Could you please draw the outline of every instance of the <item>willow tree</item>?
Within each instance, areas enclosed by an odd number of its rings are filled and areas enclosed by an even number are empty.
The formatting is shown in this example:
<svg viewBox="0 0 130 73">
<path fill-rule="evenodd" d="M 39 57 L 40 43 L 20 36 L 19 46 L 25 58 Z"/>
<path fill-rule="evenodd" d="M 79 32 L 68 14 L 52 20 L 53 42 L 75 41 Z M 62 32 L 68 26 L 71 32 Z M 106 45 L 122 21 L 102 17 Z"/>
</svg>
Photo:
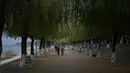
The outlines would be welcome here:
<svg viewBox="0 0 130 73">
<path fill-rule="evenodd" d="M 28 36 L 34 37 L 38 37 L 43 39 L 47 39 L 46 38 L 54 35 L 57 30 L 57 26 L 61 21 L 61 17 L 60 17 L 63 11 L 63 8 L 64 4 L 63 6 L 64 1 L 50 0 L 39 0 L 23 1 L 19 1 L 11 0 L 14 1 L 10 4 L 12 4 L 10 8 L 11 8 L 11 13 L 10 15 L 12 16 L 11 20 L 12 20 L 10 24 L 7 29 L 8 35 L 18 36 L 22 36 L 22 42 L 24 45 L 22 46 L 24 46 L 22 50 L 22 54 L 26 54 L 26 40 Z M 50 29 L 52 30 L 49 30 Z"/>
<path fill-rule="evenodd" d="M 94 10 L 96 10 L 98 14 L 97 13 L 95 18 L 97 17 L 99 18 L 95 20 L 99 21 L 97 23 L 99 22 L 98 26 L 101 26 L 99 27 L 103 26 L 102 28 L 108 29 L 108 33 L 109 31 L 113 37 L 112 42 L 113 40 L 112 47 L 112 53 L 113 51 L 112 58 L 112 62 L 116 61 L 115 60 L 115 55 L 116 49 L 115 51 L 117 40 L 117 36 L 120 35 L 120 36 L 125 34 L 129 32 L 130 32 L 129 29 L 129 23 L 130 25 L 129 20 L 130 16 L 129 15 L 130 6 L 129 4 L 129 0 L 113 0 L 115 1 L 111 0 L 103 0 L 95 1 L 93 0 L 93 6 Z M 106 33 L 105 36 L 107 36 Z M 102 32 L 101 34 L 103 34 Z M 108 27 L 105 27 L 106 26 Z"/>
<path fill-rule="evenodd" d="M 4 31 L 6 25 L 7 27 L 8 23 L 9 19 L 10 21 L 10 15 L 9 17 L 10 11 L 8 9 L 10 8 L 8 7 L 10 3 L 10 1 L 8 0 L 0 0 L 0 57 L 1 59 L 2 49 L 2 35 Z"/>
<path fill-rule="evenodd" d="M 56 2 L 57 4 L 57 6 L 55 10 L 58 10 L 58 16 L 60 17 L 57 17 L 58 21 L 57 19 L 58 25 L 56 25 L 56 32 L 54 33 L 53 31 L 53 37 L 51 37 L 52 40 L 52 38 L 56 39 L 60 39 L 67 38 L 65 39 L 69 38 L 69 34 L 70 36 L 69 31 L 70 29 L 72 24 L 71 19 L 72 21 L 72 15 L 71 17 L 72 13 L 72 0 L 64 0 Z M 60 30 L 62 31 L 59 31 Z"/>
<path fill-rule="evenodd" d="M 61 15 L 63 11 L 63 1 L 51 0 L 39 0 L 39 1 L 38 3 L 34 3 L 34 9 L 32 13 L 33 14 L 32 19 L 30 23 L 31 24 L 29 28 L 29 33 L 39 38 L 41 42 L 39 43 L 41 43 L 39 49 L 42 49 L 42 47 L 45 48 L 43 42 L 45 43 L 45 40 L 49 40 L 56 34 L 58 27 L 59 23 L 60 25 L 61 19 Z"/>
<path fill-rule="evenodd" d="M 18 1 L 12 0 L 12 4 L 11 2 L 12 5 L 10 6 L 11 12 L 11 20 L 10 24 L 7 29 L 8 36 L 9 35 L 13 35 L 11 36 L 19 37 L 17 36 L 21 37 L 22 41 L 21 39 L 21 55 L 22 55 L 21 59 L 20 66 L 23 66 L 24 62 L 23 64 L 24 61 L 22 60 L 26 57 L 27 51 L 26 53 L 27 44 L 26 44 L 28 36 L 29 25 L 31 18 L 31 16 L 30 11 L 31 13 L 30 9 L 32 9 L 31 4 L 31 2 L 27 0 L 26 1 L 20 0 L 22 1 Z"/>
<path fill-rule="evenodd" d="M 71 35 L 70 30 L 67 24 L 62 24 L 58 26 L 58 30 L 55 36 L 54 37 L 55 41 L 58 42 L 68 42 L 68 38 L 69 39 Z"/>
<path fill-rule="evenodd" d="M 2 35 L 4 27 L 5 21 L 5 15 L 4 17 L 5 13 L 4 11 L 6 10 L 4 10 L 5 6 L 5 4 L 4 0 L 0 0 L 0 7 L 1 5 L 0 10 L 0 17 L 1 15 L 0 20 L 0 56 L 1 58 L 2 50 Z"/>
<path fill-rule="evenodd" d="M 115 52 L 115 44 L 117 39 L 117 35 L 115 35 L 116 33 L 117 31 L 119 35 L 122 35 L 122 33 L 129 32 L 129 20 L 128 22 L 129 18 L 129 11 L 130 7 L 129 4 L 129 0 L 82 0 L 84 1 L 79 0 L 81 1 L 77 2 L 77 7 L 81 7 L 77 9 L 77 12 L 81 14 L 81 22 L 83 22 L 86 26 L 87 27 L 95 27 L 92 30 L 92 36 L 94 36 L 95 37 L 98 33 L 101 36 L 110 36 L 110 38 L 113 34 L 114 35 L 113 38 L 114 36 L 113 47 L 113 52 Z M 106 33 L 107 31 L 107 35 Z M 116 29 L 116 32 L 115 31 Z"/>
</svg>

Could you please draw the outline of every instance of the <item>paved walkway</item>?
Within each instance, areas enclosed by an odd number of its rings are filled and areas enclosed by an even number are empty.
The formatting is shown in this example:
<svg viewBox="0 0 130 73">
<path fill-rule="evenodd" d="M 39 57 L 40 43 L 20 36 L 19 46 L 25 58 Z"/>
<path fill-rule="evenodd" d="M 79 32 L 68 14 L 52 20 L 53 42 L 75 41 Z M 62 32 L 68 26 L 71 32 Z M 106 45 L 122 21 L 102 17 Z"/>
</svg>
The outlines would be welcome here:
<svg viewBox="0 0 130 73">
<path fill-rule="evenodd" d="M 31 68 L 11 68 L 11 66 L 7 66 L 2 68 L 2 73 L 130 73 L 130 68 L 128 67 L 116 67 L 108 64 L 106 61 L 102 60 L 98 60 L 95 58 L 90 57 L 86 55 L 85 54 L 70 50 L 66 50 L 64 56 L 58 56 L 57 57 L 56 52 L 52 52 L 50 53 L 46 56 L 37 57 L 36 59 L 33 63 L 33 67 Z"/>
</svg>

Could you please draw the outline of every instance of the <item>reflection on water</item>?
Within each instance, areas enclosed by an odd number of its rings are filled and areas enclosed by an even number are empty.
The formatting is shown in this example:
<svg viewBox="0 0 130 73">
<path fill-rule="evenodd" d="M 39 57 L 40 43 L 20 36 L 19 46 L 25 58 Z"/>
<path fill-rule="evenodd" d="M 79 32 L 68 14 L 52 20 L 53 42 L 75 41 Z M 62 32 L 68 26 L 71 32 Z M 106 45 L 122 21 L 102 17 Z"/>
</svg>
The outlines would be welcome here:
<svg viewBox="0 0 130 73">
<path fill-rule="evenodd" d="M 21 50 L 20 51 L 21 46 L 17 46 L 11 45 L 13 46 L 3 46 L 3 52 L 11 50 L 11 51 L 16 52 L 20 52 Z"/>
</svg>

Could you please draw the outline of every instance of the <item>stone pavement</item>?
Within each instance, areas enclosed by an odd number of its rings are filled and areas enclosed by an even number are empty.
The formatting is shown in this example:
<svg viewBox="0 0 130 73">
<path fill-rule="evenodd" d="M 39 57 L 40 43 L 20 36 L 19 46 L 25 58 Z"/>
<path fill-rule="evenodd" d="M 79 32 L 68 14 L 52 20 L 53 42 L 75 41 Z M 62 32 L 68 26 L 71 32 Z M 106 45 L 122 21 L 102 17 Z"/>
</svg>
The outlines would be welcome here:
<svg viewBox="0 0 130 73">
<path fill-rule="evenodd" d="M 46 56 L 37 57 L 33 62 L 33 66 L 30 68 L 12 68 L 10 65 L 5 67 L 2 67 L 2 73 L 130 73 L 130 67 L 123 67 L 113 66 L 107 63 L 106 61 L 102 60 L 98 60 L 95 58 L 90 57 L 82 53 L 77 52 L 72 50 L 66 50 L 64 56 L 58 56 L 57 57 L 56 52 L 51 52 Z"/>
</svg>

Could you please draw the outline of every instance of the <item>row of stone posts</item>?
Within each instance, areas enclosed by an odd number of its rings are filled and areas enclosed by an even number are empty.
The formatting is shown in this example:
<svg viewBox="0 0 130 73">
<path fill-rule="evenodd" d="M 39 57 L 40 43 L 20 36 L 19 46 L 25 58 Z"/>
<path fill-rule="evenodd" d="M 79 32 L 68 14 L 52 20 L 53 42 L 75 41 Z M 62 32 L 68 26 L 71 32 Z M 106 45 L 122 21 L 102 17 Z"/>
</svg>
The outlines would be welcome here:
<svg viewBox="0 0 130 73">
<path fill-rule="evenodd" d="M 103 39 L 98 40 L 100 39 L 93 39 L 80 41 L 72 42 L 72 43 L 74 50 L 76 50 L 83 53 L 88 54 L 90 56 L 94 56 L 98 58 L 96 59 L 100 59 L 101 57 L 101 48 L 102 46 L 100 45 L 105 44 L 107 49 L 112 49 L 111 58 L 110 57 L 110 62 L 114 63 L 116 60 L 116 47 L 117 49 L 119 45 L 124 43 L 129 44 L 130 40 L 130 38 L 127 37 L 129 36 L 124 36 L 119 38 L 117 32 L 115 32 L 114 31 L 113 36 L 110 37 L 112 38 L 107 40 Z M 96 51 L 94 54 L 93 51 L 91 50 L 96 49 Z"/>
</svg>

